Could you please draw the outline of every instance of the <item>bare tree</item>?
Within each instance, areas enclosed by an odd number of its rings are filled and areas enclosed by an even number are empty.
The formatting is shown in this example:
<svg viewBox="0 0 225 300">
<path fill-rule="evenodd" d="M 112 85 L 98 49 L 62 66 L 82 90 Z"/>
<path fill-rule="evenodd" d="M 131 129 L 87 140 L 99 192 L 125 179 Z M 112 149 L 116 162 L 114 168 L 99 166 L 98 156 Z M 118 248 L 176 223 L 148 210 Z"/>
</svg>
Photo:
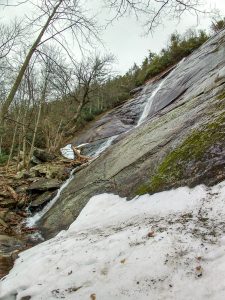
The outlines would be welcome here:
<svg viewBox="0 0 225 300">
<path fill-rule="evenodd" d="M 67 136 L 73 134 L 77 126 L 77 121 L 83 108 L 90 100 L 93 94 L 109 77 L 111 73 L 111 65 L 115 58 L 111 55 L 107 55 L 103 57 L 97 56 L 90 57 L 77 64 L 74 65 L 74 69 L 72 79 L 76 81 L 76 86 L 72 88 L 68 96 L 71 102 L 72 101 L 76 107 L 76 110 L 73 115 L 68 122 L 64 126 L 64 134 Z"/>
<path fill-rule="evenodd" d="M 0 24 L 0 59 L 2 59 L 7 56 L 16 44 L 18 39 L 22 33 L 22 30 L 20 24 L 17 20 L 15 20 L 8 25 L 4 24 Z"/>
<path fill-rule="evenodd" d="M 28 2 L 30 1 L 28 0 L 23 0 L 19 1 L 21 0 L 16 1 L 12 0 L 11 1 L 9 0 L 0 0 L 0 6 L 4 6 L 3 7 L 7 6 L 16 7 Z"/>
<path fill-rule="evenodd" d="M 41 29 L 38 33 L 36 38 L 30 48 L 26 56 L 24 61 L 21 66 L 15 81 L 8 95 L 3 103 L 1 107 L 0 118 L 0 124 L 2 124 L 10 106 L 13 100 L 32 57 L 37 49 L 43 44 L 51 40 L 53 40 L 63 45 L 58 39 L 65 31 L 70 31 L 74 39 L 76 39 L 79 43 L 79 36 L 81 36 L 88 41 L 91 34 L 97 37 L 96 30 L 95 22 L 92 18 L 88 18 L 85 13 L 80 4 L 80 0 L 60 0 L 56 1 L 52 0 L 46 0 L 41 2 L 41 4 L 36 3 L 35 6 L 39 10 L 39 14 L 37 18 L 29 22 L 34 27 L 36 26 Z M 4 5 L 9 5 L 8 2 Z"/>
<path fill-rule="evenodd" d="M 32 19 L 27 18 L 25 23 L 14 23 L 6 27 L 6 25 L 0 25 L 0 69 L 4 65 L 7 60 L 6 58 L 11 55 L 11 49 L 17 46 L 17 42 L 20 38 L 22 33 L 26 33 L 30 34 L 27 40 L 32 41 L 30 45 L 27 45 L 25 57 L 20 63 L 18 68 L 7 82 L 2 84 L 2 79 L 5 75 L 1 77 L 0 98 L 0 152 L 1 150 L 1 143 L 4 132 L 4 121 L 10 111 L 12 104 L 15 100 L 19 89 L 31 62 L 37 60 L 40 65 L 40 59 L 50 61 L 49 66 L 49 70 L 48 83 L 46 87 L 45 99 L 50 90 L 53 91 L 52 96 L 56 97 L 60 95 L 72 103 L 74 108 L 66 121 L 62 118 L 53 124 L 47 120 L 47 121 L 53 129 L 51 133 L 51 142 L 48 146 L 55 148 L 64 136 L 73 134 L 76 129 L 78 119 L 83 109 L 89 102 L 93 94 L 104 81 L 108 74 L 108 65 L 112 60 L 108 57 L 101 58 L 97 57 L 85 59 L 80 63 L 75 62 L 69 50 L 65 36 L 65 32 L 69 32 L 73 38 L 79 45 L 82 49 L 81 42 L 90 43 L 90 37 L 98 38 L 98 28 L 94 19 L 88 16 L 81 0 L 0 0 L 0 7 L 17 6 L 23 5 L 26 3 L 33 7 L 36 14 Z M 201 6 L 201 0 L 101 0 L 102 3 L 105 2 L 107 7 L 114 10 L 114 19 L 118 18 L 130 13 L 134 13 L 138 19 L 145 18 L 148 32 L 153 29 L 162 22 L 165 15 L 179 19 L 185 11 L 197 16 L 205 11 Z M 50 55 L 44 46 L 50 44 L 48 42 L 57 44 L 64 49 L 72 64 L 72 69 L 65 64 L 66 59 L 59 61 L 57 57 Z M 41 111 L 48 105 L 41 105 L 37 111 L 36 133 L 34 137 L 34 145 L 38 128 L 37 128 L 44 111 Z M 23 129 L 20 134 L 24 149 L 26 142 L 25 136 L 28 126 L 22 119 Z M 29 113 L 29 109 L 20 112 L 23 118 Z M 36 97 L 29 95 L 28 99 L 35 98 L 40 100 L 40 95 Z M 98 97 L 99 105 L 100 108 L 101 104 Z M 52 140 L 53 135 L 57 136 Z M 14 70 L 14 66 L 9 66 Z M 89 110 L 93 109 L 90 105 Z M 72 84 L 74 81 L 76 85 Z"/>
<path fill-rule="evenodd" d="M 34 27 L 36 26 L 41 29 L 30 48 L 17 76 L 17 77 L 9 93 L 2 105 L 0 115 L 0 122 L 1 124 L 12 102 L 24 75 L 26 69 L 35 51 L 44 43 L 50 40 L 53 40 L 63 46 L 64 43 L 57 38 L 67 31 L 70 31 L 74 39 L 79 42 L 80 37 L 88 41 L 91 34 L 97 37 L 96 24 L 92 18 L 87 17 L 81 4 L 80 0 L 45 0 L 35 2 L 23 0 L 14 2 L 7 0 L 1 0 L 0 4 L 4 6 L 16 6 L 28 2 L 33 5 L 39 12 L 38 16 L 29 22 Z M 145 15 L 148 19 L 146 23 L 148 30 L 151 30 L 160 23 L 165 15 L 170 15 L 171 17 L 180 18 L 185 11 L 198 15 L 201 11 L 201 0 L 114 0 L 106 0 L 106 5 L 116 11 L 116 18 L 120 17 L 129 12 L 134 12 L 137 17 L 143 15 Z"/>
</svg>

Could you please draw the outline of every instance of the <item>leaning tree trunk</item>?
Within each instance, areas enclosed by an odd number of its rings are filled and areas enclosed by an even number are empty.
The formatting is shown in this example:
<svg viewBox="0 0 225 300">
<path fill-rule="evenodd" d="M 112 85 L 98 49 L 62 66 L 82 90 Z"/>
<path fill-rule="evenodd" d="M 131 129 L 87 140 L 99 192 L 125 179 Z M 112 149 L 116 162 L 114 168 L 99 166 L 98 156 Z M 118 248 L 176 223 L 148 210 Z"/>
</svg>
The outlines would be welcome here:
<svg viewBox="0 0 225 300">
<path fill-rule="evenodd" d="M 19 111 L 18 116 L 16 121 L 16 125 L 14 130 L 13 137 L 11 145 L 10 152 L 8 159 L 6 168 L 6 172 L 8 172 L 9 165 L 11 161 L 12 157 L 15 144 L 16 137 L 17 133 L 19 118 L 20 113 Z"/>
<path fill-rule="evenodd" d="M 27 168 L 29 167 L 30 161 L 33 154 L 35 141 L 36 139 L 37 132 L 40 119 L 41 113 L 42 103 L 40 103 L 39 109 L 38 111 L 37 120 L 36 122 L 34 131 L 32 141 L 30 150 L 27 162 Z"/>
<path fill-rule="evenodd" d="M 0 124 L 1 126 L 4 122 L 4 118 L 8 111 L 11 104 L 12 103 L 16 93 L 22 80 L 26 70 L 32 57 L 42 38 L 44 34 L 52 20 L 63 0 L 60 0 L 53 10 L 51 15 L 48 18 L 40 33 L 30 49 L 25 59 L 24 63 L 23 63 L 15 81 L 12 87 L 8 96 L 3 104 L 1 108 L 0 117 Z"/>
<path fill-rule="evenodd" d="M 85 102 L 83 101 L 81 101 L 78 107 L 76 112 L 71 120 L 69 121 L 64 129 L 64 136 L 67 137 L 73 134 L 75 131 L 77 127 L 77 121 L 80 115 L 81 111 L 83 108 L 85 104 Z"/>
</svg>

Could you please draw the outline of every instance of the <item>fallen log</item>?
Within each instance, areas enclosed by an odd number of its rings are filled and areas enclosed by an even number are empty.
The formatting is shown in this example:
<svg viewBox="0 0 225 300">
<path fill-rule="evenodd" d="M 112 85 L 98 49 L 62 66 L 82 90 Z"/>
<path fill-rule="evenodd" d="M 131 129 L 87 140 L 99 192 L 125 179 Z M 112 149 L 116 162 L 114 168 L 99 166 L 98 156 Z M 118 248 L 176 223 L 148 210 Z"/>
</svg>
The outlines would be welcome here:
<svg viewBox="0 0 225 300">
<path fill-rule="evenodd" d="M 72 146 L 72 149 L 74 153 L 75 158 L 74 160 L 81 163 L 85 163 L 89 161 L 90 159 L 91 161 L 91 158 L 87 156 L 81 155 L 81 150 L 74 146 Z"/>
</svg>

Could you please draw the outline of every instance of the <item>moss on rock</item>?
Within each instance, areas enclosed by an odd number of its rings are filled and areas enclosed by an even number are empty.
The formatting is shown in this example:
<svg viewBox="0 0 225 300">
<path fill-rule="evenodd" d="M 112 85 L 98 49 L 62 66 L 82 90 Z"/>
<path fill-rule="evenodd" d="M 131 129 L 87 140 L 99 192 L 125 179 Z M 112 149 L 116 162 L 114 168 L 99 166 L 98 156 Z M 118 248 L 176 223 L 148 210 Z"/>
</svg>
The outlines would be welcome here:
<svg viewBox="0 0 225 300">
<path fill-rule="evenodd" d="M 225 91 L 224 91 L 219 95 L 218 95 L 217 99 L 219 100 L 223 100 L 225 97 Z"/>
<path fill-rule="evenodd" d="M 189 165 L 198 164 L 196 163 L 203 160 L 208 156 L 213 155 L 213 148 L 225 142 L 225 117 L 222 113 L 215 121 L 211 123 L 206 125 L 199 130 L 194 130 L 181 145 L 167 155 L 159 166 L 154 175 L 151 179 L 149 183 L 139 186 L 137 193 L 139 195 L 147 193 L 153 193 L 161 190 L 165 188 L 174 186 L 176 182 L 189 177 L 196 174 L 188 174 Z"/>
</svg>

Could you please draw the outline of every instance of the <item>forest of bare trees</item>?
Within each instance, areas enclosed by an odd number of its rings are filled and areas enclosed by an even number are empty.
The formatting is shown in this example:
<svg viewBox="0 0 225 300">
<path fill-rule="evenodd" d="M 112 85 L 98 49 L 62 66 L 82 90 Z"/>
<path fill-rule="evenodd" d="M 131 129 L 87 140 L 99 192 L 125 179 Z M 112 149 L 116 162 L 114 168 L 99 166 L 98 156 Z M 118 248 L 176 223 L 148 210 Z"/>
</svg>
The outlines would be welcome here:
<svg viewBox="0 0 225 300">
<path fill-rule="evenodd" d="M 53 0 L 21 1 L 0 0 L 0 10 L 8 12 L 16 6 L 24 7 L 28 6 L 30 11 L 29 15 L 20 20 L 12 18 L 10 22 L 0 24 L 0 70 L 1 74 L 0 97 L 0 160 L 9 163 L 13 157 L 18 156 L 18 163 L 22 158 L 22 167 L 28 168 L 35 147 L 44 148 L 51 152 L 55 152 L 71 138 L 81 126 L 98 114 L 107 109 L 117 105 L 129 97 L 129 90 L 140 84 L 158 72 L 149 71 L 151 63 L 160 58 L 155 54 L 146 60 L 141 67 L 133 68 L 123 76 L 116 76 L 112 71 L 113 55 L 100 55 L 96 50 L 96 44 L 101 42 L 100 37 L 101 27 L 96 18 L 94 13 L 90 15 L 80 0 Z M 145 29 L 148 33 L 161 23 L 166 14 L 179 19 L 184 12 L 193 13 L 197 16 L 202 13 L 206 13 L 198 0 L 179 0 L 145 1 L 111 0 L 101 2 L 105 9 L 110 9 L 113 13 L 110 23 L 127 14 L 135 14 L 137 18 L 145 18 Z M 71 51 L 69 44 L 72 40 L 77 44 L 82 52 L 83 45 L 95 45 L 94 52 L 87 55 L 87 52 L 80 61 Z M 161 70 L 176 62 L 173 57 L 168 47 L 166 64 L 162 62 L 165 56 L 160 56 Z M 189 51 L 195 50 L 208 36 L 203 36 L 200 42 L 200 35 L 192 34 L 199 40 Z M 173 51 L 183 51 L 181 56 L 189 54 L 181 46 L 180 41 L 175 39 L 180 48 Z M 215 23 L 215 28 L 225 26 Z"/>
</svg>

